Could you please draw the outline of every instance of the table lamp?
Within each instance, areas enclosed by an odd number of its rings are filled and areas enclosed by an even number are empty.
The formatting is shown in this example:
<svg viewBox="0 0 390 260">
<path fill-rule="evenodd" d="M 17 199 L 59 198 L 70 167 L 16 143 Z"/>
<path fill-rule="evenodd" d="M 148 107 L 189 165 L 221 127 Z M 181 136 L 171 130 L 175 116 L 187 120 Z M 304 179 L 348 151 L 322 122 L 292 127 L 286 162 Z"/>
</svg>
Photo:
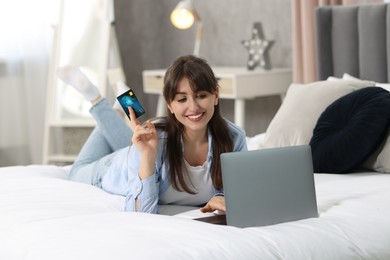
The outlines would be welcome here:
<svg viewBox="0 0 390 260">
<path fill-rule="evenodd" d="M 171 23 L 178 29 L 189 29 L 193 24 L 196 19 L 198 23 L 195 40 L 194 52 L 193 54 L 197 56 L 199 55 L 200 43 L 202 35 L 203 25 L 201 21 L 200 17 L 194 7 L 192 0 L 181 0 L 172 12 L 170 16 Z"/>
</svg>

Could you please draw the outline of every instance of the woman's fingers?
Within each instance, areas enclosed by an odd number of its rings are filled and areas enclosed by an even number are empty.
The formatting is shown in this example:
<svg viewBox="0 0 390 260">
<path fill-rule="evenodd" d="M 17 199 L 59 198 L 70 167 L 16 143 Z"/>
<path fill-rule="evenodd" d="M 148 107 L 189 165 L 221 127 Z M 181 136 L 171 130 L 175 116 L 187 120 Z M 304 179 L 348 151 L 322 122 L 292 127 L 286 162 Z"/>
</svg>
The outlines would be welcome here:
<svg viewBox="0 0 390 260">
<path fill-rule="evenodd" d="M 209 200 L 209 201 L 204 207 L 199 210 L 204 213 L 207 212 L 212 212 L 216 210 L 226 212 L 225 201 L 223 196 L 214 196 L 213 198 Z"/>
<path fill-rule="evenodd" d="M 140 125 L 140 123 L 138 119 L 136 117 L 134 110 L 133 111 L 132 107 L 128 106 L 128 112 L 129 110 L 131 124 L 130 124 L 132 129 L 134 130 L 137 125 Z"/>
<path fill-rule="evenodd" d="M 139 135 L 147 135 L 151 133 L 151 130 L 150 129 L 145 127 L 141 125 L 137 125 L 134 132 Z"/>
<path fill-rule="evenodd" d="M 152 135 L 156 135 L 156 130 L 154 124 L 152 123 L 148 120 L 146 123 L 146 125 L 140 125 L 142 124 L 135 125 L 133 131 L 134 131 L 133 136 L 133 142 L 136 141 L 146 141 L 151 139 L 149 138 L 155 138 L 157 137 Z"/>
<path fill-rule="evenodd" d="M 153 133 L 157 132 L 156 131 L 155 126 L 149 119 L 148 121 L 147 119 L 146 124 L 149 130 Z"/>
<path fill-rule="evenodd" d="M 200 211 L 204 213 L 215 211 L 209 206 L 211 205 L 207 204 L 203 207 L 199 209 L 201 210 Z"/>
</svg>

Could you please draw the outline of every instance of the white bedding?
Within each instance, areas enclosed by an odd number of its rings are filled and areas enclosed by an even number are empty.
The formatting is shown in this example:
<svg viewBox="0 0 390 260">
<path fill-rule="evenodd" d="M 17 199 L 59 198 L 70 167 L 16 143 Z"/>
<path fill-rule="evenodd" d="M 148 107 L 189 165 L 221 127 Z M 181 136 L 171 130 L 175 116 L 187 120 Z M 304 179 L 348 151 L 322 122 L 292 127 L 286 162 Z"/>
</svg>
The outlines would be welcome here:
<svg viewBox="0 0 390 260">
<path fill-rule="evenodd" d="M 390 259 L 390 175 L 374 173 L 365 173 L 342 175 L 316 175 L 315 177 L 320 217 L 293 222 L 264 227 L 240 229 L 233 227 L 216 225 L 195 221 L 189 218 L 201 215 L 197 210 L 172 216 L 122 212 L 124 198 L 111 195 L 95 187 L 66 180 L 67 172 L 65 168 L 53 166 L 16 166 L 0 168 L 0 260 L 23 259 L 27 260 L 80 259 L 255 259 Z"/>
</svg>

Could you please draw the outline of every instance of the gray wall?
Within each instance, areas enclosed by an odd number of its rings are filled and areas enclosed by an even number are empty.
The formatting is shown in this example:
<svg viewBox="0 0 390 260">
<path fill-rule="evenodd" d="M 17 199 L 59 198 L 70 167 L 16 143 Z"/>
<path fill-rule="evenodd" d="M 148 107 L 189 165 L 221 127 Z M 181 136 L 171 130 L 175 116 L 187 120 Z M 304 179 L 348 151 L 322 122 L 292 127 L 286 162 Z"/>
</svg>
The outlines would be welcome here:
<svg viewBox="0 0 390 260">
<path fill-rule="evenodd" d="M 194 0 L 194 5 L 202 19 L 204 26 L 203 36 L 200 48 L 200 56 L 206 58 L 211 66 L 245 66 L 248 56 L 247 50 L 242 46 L 241 41 L 251 38 L 251 30 L 253 23 L 258 21 L 262 22 L 265 35 L 267 39 L 276 41 L 270 52 L 271 62 L 274 67 L 291 67 L 292 48 L 291 43 L 291 0 Z M 169 19 L 170 13 L 178 2 L 178 0 L 115 0 L 115 11 L 117 35 L 124 69 L 128 85 L 135 89 L 145 108 L 148 112 L 144 118 L 153 117 L 156 110 L 157 96 L 142 93 L 142 71 L 146 69 L 159 69 L 166 68 L 178 56 L 193 53 L 196 26 L 187 30 L 178 30 L 171 25 Z M 280 105 L 280 100 L 278 96 L 252 99 L 246 102 L 247 115 L 245 129 L 249 137 L 264 131 Z M 233 120 L 234 109 L 233 101 L 224 99 L 221 103 L 223 113 L 226 118 Z"/>
</svg>

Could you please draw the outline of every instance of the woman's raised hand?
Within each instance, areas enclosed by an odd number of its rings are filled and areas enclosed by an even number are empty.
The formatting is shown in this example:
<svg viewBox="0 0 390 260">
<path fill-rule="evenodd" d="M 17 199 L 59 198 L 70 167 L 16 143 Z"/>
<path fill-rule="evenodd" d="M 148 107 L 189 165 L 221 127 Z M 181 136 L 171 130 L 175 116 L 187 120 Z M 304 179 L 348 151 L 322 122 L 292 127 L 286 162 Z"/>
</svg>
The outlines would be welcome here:
<svg viewBox="0 0 390 260">
<path fill-rule="evenodd" d="M 146 126 L 143 126 L 140 122 L 136 117 L 134 111 L 130 106 L 128 108 L 130 115 L 130 121 L 131 119 L 130 125 L 133 131 L 132 142 L 143 155 L 151 156 L 151 158 L 155 158 L 157 153 L 158 145 L 158 139 L 156 131 L 154 124 L 149 121 L 150 120 L 146 121 Z"/>
</svg>

